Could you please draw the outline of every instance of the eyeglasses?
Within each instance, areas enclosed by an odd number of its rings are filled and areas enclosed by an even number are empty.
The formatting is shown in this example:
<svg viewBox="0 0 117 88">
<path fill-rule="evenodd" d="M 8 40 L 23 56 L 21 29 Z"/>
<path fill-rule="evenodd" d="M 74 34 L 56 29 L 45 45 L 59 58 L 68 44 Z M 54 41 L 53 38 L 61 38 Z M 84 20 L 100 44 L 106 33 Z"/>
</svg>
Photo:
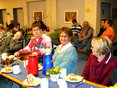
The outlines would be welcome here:
<svg viewBox="0 0 117 88">
<path fill-rule="evenodd" d="M 62 35 L 59 37 L 64 38 L 62 37 L 66 38 L 69 36 L 64 36 Z"/>
<path fill-rule="evenodd" d="M 34 31 L 32 32 L 39 31 L 39 29 L 35 29 L 31 31 Z"/>
<path fill-rule="evenodd" d="M 95 47 L 91 46 L 91 50 L 92 49 Z"/>
</svg>

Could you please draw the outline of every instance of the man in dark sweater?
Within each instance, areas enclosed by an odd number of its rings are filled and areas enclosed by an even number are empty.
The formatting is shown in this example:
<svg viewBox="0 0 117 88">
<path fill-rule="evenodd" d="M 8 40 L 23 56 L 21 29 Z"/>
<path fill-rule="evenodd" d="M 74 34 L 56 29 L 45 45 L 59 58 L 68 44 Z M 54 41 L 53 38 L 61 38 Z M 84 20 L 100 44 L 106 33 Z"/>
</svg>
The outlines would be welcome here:
<svg viewBox="0 0 117 88">
<path fill-rule="evenodd" d="M 103 34 L 103 33 L 105 30 L 106 29 L 104 25 L 105 25 L 106 19 L 102 19 L 101 24 L 102 28 L 100 28 L 100 31 L 98 35 L 96 36 L 99 37 Z"/>
<path fill-rule="evenodd" d="M 14 26 L 14 21 L 12 20 L 10 20 L 10 24 L 8 25 L 7 21 L 6 24 L 6 26 L 10 28 L 12 31 L 12 29 Z"/>
</svg>

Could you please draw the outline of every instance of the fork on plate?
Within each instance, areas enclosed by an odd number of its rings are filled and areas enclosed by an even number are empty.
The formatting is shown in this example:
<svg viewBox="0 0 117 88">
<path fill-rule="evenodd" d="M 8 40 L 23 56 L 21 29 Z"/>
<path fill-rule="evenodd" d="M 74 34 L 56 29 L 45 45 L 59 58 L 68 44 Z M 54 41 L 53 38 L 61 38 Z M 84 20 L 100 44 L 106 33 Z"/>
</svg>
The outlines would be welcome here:
<svg viewBox="0 0 117 88">
<path fill-rule="evenodd" d="M 77 83 L 76 85 L 72 85 L 74 88 L 79 85 L 85 82 L 85 79 L 82 79 L 81 82 Z"/>
</svg>

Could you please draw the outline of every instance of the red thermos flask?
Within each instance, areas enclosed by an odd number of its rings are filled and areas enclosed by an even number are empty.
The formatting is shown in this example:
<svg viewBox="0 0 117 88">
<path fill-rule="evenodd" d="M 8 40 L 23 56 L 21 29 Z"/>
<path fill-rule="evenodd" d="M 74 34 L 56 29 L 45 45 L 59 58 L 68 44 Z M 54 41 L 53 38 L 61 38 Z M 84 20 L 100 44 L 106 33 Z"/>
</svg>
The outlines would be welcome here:
<svg viewBox="0 0 117 88">
<path fill-rule="evenodd" d="M 28 74 L 32 74 L 36 76 L 38 75 L 38 56 L 33 55 L 29 55 L 28 59 L 29 57 L 27 68 L 28 66 Z"/>
</svg>

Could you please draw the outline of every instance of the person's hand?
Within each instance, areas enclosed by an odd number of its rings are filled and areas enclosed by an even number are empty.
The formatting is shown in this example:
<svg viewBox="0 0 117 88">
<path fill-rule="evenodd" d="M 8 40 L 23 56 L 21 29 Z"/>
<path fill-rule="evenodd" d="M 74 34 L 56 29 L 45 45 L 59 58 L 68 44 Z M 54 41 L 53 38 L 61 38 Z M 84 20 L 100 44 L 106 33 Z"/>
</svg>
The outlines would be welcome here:
<svg viewBox="0 0 117 88">
<path fill-rule="evenodd" d="M 82 41 L 85 39 L 81 38 L 81 42 Z"/>
<path fill-rule="evenodd" d="M 79 36 L 79 41 L 83 41 L 85 39 L 80 37 Z"/>
<path fill-rule="evenodd" d="M 37 56 L 38 55 L 37 52 L 32 52 L 32 54 Z"/>
<path fill-rule="evenodd" d="M 82 41 L 82 39 L 83 38 L 79 37 L 79 41 Z"/>
<path fill-rule="evenodd" d="M 17 51 L 16 53 L 15 51 L 14 56 L 16 56 L 20 55 Z"/>
</svg>

